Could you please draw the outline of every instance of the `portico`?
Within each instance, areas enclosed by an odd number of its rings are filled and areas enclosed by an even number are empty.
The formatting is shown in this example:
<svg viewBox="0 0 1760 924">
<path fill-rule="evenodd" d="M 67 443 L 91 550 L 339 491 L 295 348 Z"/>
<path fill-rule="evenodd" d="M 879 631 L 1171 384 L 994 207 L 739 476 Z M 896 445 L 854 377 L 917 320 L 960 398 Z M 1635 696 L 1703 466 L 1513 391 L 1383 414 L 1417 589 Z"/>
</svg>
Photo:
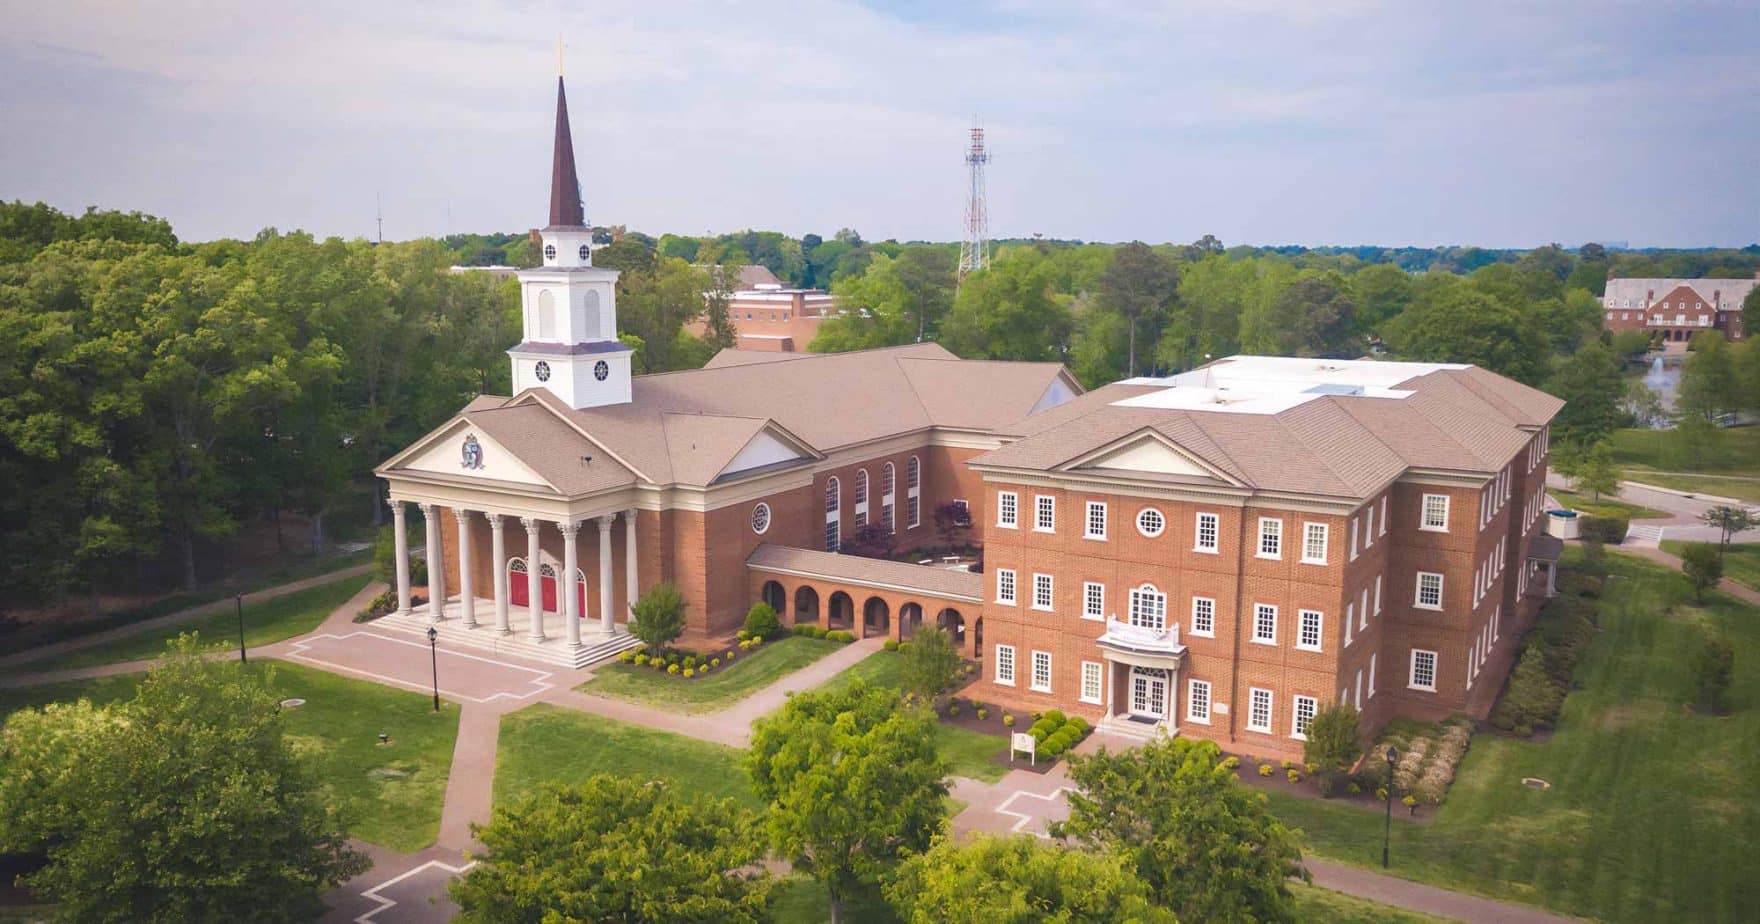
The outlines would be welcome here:
<svg viewBox="0 0 1760 924">
<path fill-rule="evenodd" d="M 1100 725 L 1105 730 L 1134 737 L 1150 737 L 1158 734 L 1175 735 L 1179 732 L 1175 710 L 1180 665 L 1186 649 L 1179 639 L 1178 627 L 1158 628 L 1135 625 L 1112 617 L 1107 620 L 1105 632 L 1097 641 L 1104 664 L 1105 715 Z"/>
</svg>

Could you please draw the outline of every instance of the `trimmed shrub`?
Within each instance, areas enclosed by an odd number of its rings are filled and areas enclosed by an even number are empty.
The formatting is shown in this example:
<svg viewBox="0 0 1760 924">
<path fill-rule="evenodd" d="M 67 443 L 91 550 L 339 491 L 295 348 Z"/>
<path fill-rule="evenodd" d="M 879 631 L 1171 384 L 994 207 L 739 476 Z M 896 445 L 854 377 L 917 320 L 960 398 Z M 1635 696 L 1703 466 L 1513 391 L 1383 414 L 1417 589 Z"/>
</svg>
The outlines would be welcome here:
<svg viewBox="0 0 1760 924">
<path fill-rule="evenodd" d="M 672 675 L 676 675 L 680 673 L 680 666 L 676 663 L 667 664 L 666 672 Z"/>
<path fill-rule="evenodd" d="M 856 639 L 852 632 L 844 630 L 834 630 L 825 633 L 822 637 L 826 639 L 842 643 L 847 643 L 852 642 Z"/>
<path fill-rule="evenodd" d="M 648 660 L 647 655 L 636 652 L 630 660 L 635 666 L 645 666 Z"/>
<path fill-rule="evenodd" d="M 1588 516 L 1581 516 L 1580 534 L 1586 538 L 1592 538 L 1606 544 L 1620 544 L 1625 537 L 1629 527 L 1629 519 L 1620 517 Z"/>
<path fill-rule="evenodd" d="M 987 718 L 988 712 L 985 708 L 979 706 L 976 710 L 976 716 L 979 720 L 983 720 Z"/>
<path fill-rule="evenodd" d="M 1091 729 L 1090 723 L 1084 718 L 1080 716 L 1073 716 L 1068 719 L 1068 725 L 1076 728 L 1079 735 L 1085 736 Z"/>
<path fill-rule="evenodd" d="M 805 624 L 796 624 L 792 630 L 793 634 L 799 636 L 812 636 L 813 625 Z"/>
<path fill-rule="evenodd" d="M 1002 721 L 1005 727 L 1013 727 L 1015 723 L 1015 717 L 1011 714 L 1005 713 L 1002 717 Z"/>
<path fill-rule="evenodd" d="M 715 667 L 719 667 L 721 663 L 721 658 L 712 658 L 710 662 L 710 666 Z"/>
<path fill-rule="evenodd" d="M 883 644 L 883 650 L 890 652 L 897 652 L 900 647 L 899 641 L 895 639 L 887 639 Z"/>
<path fill-rule="evenodd" d="M 1067 717 L 1062 711 L 1055 709 L 1045 711 L 1043 718 L 1053 721 L 1057 725 L 1061 726 L 1068 721 Z"/>
<path fill-rule="evenodd" d="M 1239 757 L 1230 755 L 1225 759 L 1222 764 L 1225 768 L 1232 770 L 1237 769 L 1240 764 Z"/>
<path fill-rule="evenodd" d="M 770 638 L 781 634 L 783 628 L 779 617 L 775 610 L 768 603 L 758 602 L 749 609 L 744 622 L 744 630 L 749 637 Z"/>
<path fill-rule="evenodd" d="M 1300 771 L 1297 769 L 1289 769 L 1287 772 L 1287 778 L 1290 783 L 1299 783 L 1302 778 Z"/>
<path fill-rule="evenodd" d="M 735 659 L 737 652 L 731 649 L 726 652 L 725 657 L 729 662 Z"/>
<path fill-rule="evenodd" d="M 1261 777 L 1269 778 L 1274 772 L 1272 765 L 1263 763 L 1259 765 L 1258 772 Z"/>
<path fill-rule="evenodd" d="M 1317 769 L 1344 770 L 1354 763 L 1361 752 L 1357 742 L 1358 711 L 1348 703 L 1341 702 L 1321 709 L 1311 719 L 1304 748 L 1304 761 L 1308 773 L 1313 774 Z"/>
<path fill-rule="evenodd" d="M 681 672 L 684 679 L 692 679 L 695 675 L 695 669 L 687 667 Z"/>
</svg>

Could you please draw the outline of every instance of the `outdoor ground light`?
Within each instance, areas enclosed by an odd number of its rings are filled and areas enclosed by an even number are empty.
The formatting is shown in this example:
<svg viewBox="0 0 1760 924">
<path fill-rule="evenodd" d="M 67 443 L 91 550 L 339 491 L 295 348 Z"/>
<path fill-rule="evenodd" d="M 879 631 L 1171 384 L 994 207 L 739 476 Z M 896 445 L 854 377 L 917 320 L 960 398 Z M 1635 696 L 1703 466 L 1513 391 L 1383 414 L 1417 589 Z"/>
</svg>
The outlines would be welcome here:
<svg viewBox="0 0 1760 924">
<path fill-rule="evenodd" d="M 1384 869 L 1389 866 L 1389 852 L 1391 821 L 1391 809 L 1394 784 L 1394 770 L 1398 757 L 1397 749 L 1390 745 L 1385 752 L 1385 757 L 1388 767 L 1388 773 L 1386 789 L 1386 816 L 1384 828 L 1383 863 Z"/>
<path fill-rule="evenodd" d="M 427 637 L 430 642 L 433 683 L 433 707 L 435 712 L 439 711 L 440 705 L 437 682 L 437 629 L 430 627 L 427 632 Z"/>
</svg>

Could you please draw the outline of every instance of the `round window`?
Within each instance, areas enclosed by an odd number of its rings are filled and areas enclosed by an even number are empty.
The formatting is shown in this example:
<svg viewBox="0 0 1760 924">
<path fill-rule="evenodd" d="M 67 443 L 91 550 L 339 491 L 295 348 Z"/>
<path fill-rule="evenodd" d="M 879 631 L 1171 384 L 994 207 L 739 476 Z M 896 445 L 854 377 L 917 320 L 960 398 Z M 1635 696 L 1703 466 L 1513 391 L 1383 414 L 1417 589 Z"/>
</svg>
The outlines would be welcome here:
<svg viewBox="0 0 1760 924">
<path fill-rule="evenodd" d="M 760 502 L 753 509 L 751 515 L 751 526 L 754 532 L 761 535 L 766 532 L 770 524 L 771 512 L 767 503 Z"/>
<path fill-rule="evenodd" d="M 590 259 L 590 246 L 586 244 L 582 244 L 578 249 L 579 260 L 586 261 Z"/>
<path fill-rule="evenodd" d="M 555 260 L 557 252 L 554 245 L 547 244 L 544 248 L 543 252 L 546 260 Z"/>
<path fill-rule="evenodd" d="M 537 379 L 541 382 L 546 382 L 550 379 L 551 371 L 547 361 L 537 361 L 534 371 Z"/>
<path fill-rule="evenodd" d="M 1152 538 L 1159 536 L 1164 530 L 1166 523 L 1163 514 L 1155 508 L 1145 508 L 1139 512 L 1137 519 L 1137 527 L 1142 535 Z"/>
<path fill-rule="evenodd" d="M 609 368 L 606 361 L 600 360 L 594 365 L 594 378 L 599 381 L 604 381 L 608 378 L 609 372 Z"/>
</svg>

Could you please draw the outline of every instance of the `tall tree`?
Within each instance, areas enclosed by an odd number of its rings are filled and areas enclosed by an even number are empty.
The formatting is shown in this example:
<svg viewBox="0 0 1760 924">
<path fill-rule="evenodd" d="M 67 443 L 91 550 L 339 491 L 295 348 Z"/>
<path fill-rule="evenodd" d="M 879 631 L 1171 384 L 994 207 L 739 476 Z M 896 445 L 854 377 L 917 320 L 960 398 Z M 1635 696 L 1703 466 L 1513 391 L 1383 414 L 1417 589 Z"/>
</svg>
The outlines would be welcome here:
<svg viewBox="0 0 1760 924">
<path fill-rule="evenodd" d="M 1125 921 L 1141 924 L 1175 924 L 1176 915 L 1149 902 L 1148 890 L 1124 856 L 1086 852 L 1051 845 L 1025 834 L 1007 838 L 985 835 L 958 844 L 944 839 L 925 853 L 908 858 L 886 884 L 884 891 L 903 924 L 937 924 L 957 921 L 993 924 L 1031 924 L 1036 921 L 1063 924 L 1108 924 Z"/>
<path fill-rule="evenodd" d="M 1178 272 L 1172 259 L 1139 241 L 1132 241 L 1117 248 L 1110 264 L 1100 279 L 1098 305 L 1125 318 L 1128 334 L 1126 373 L 1130 377 L 1136 374 L 1138 330 L 1146 327 L 1150 340 L 1156 339 L 1169 307 L 1175 298 Z"/>
<path fill-rule="evenodd" d="M 1310 274 L 1300 276 L 1271 299 L 1267 311 L 1253 313 L 1243 318 L 1242 345 L 1258 352 L 1295 356 L 1359 356 L 1363 347 L 1356 339 L 1355 306 L 1341 278 L 1334 274 Z"/>
<path fill-rule="evenodd" d="M 1622 374 L 1623 360 L 1597 339 L 1570 356 L 1556 361 L 1545 390 L 1567 402 L 1554 420 L 1554 429 L 1559 439 L 1575 442 L 1590 443 L 1606 438 L 1623 422 L 1620 403 L 1626 396 Z"/>
<path fill-rule="evenodd" d="M 1188 921 L 1225 921 L 1294 922 L 1297 914 L 1287 880 L 1293 876 L 1307 878 L 1293 834 L 1270 812 L 1265 795 L 1249 790 L 1222 763 L 1222 754 L 1213 742 L 1183 738 L 1161 739 L 1131 751 L 1070 757 L 1068 774 L 1078 790 L 1069 793 L 1070 819 L 1052 826 L 1052 835 L 1124 855 L 1149 887 L 1154 902 Z"/>
<path fill-rule="evenodd" d="M 1384 324 L 1400 314 L 1412 302 L 1413 286 L 1411 275 L 1396 265 L 1388 264 L 1376 264 L 1362 269 L 1349 277 L 1350 290 L 1356 309 L 1355 316 L 1358 332 L 1362 334 L 1378 333 Z"/>
<path fill-rule="evenodd" d="M 1031 248 L 1007 248 L 997 255 L 988 269 L 969 275 L 961 286 L 942 330 L 941 343 L 956 354 L 969 358 L 1041 361 L 1062 361 L 1070 327 L 1070 314 L 1064 298 L 1051 290 L 1054 268 L 1045 257 Z"/>
<path fill-rule="evenodd" d="M 933 720 L 913 710 L 899 710 L 897 691 L 857 682 L 841 690 L 795 694 L 780 711 L 755 722 L 747 765 L 756 794 L 768 806 L 764 824 L 773 848 L 784 858 L 826 885 L 830 898 L 830 920 L 841 923 L 844 899 L 857 889 L 874 887 L 881 874 L 905 855 L 925 851 L 945 825 L 946 766 L 936 750 Z"/>
<path fill-rule="evenodd" d="M 1471 363 L 1526 383 L 1535 383 L 1544 375 L 1547 346 L 1532 318 L 1515 310 L 1497 298 L 1460 283 L 1438 285 L 1421 294 L 1405 312 L 1388 325 L 1386 333 L 1389 345 L 1401 359 L 1441 362 Z"/>
<path fill-rule="evenodd" d="M 485 848 L 471 872 L 450 884 L 449 895 L 462 909 L 457 920 L 470 924 L 513 924 L 526 921 L 641 922 L 756 922 L 764 920 L 769 878 L 748 871 L 762 859 L 761 841 L 753 836 L 753 818 L 731 799 L 681 798 L 666 782 L 597 775 L 577 787 L 551 783 L 507 807 L 498 807 L 489 826 L 472 826 Z"/>
<path fill-rule="evenodd" d="M 1691 414 L 1710 420 L 1741 407 L 1740 385 L 1735 359 L 1729 344 L 1719 332 L 1709 331 L 1694 336 L 1692 343 L 1692 352 L 1682 369 L 1676 401 L 1677 412 Z"/>
</svg>

